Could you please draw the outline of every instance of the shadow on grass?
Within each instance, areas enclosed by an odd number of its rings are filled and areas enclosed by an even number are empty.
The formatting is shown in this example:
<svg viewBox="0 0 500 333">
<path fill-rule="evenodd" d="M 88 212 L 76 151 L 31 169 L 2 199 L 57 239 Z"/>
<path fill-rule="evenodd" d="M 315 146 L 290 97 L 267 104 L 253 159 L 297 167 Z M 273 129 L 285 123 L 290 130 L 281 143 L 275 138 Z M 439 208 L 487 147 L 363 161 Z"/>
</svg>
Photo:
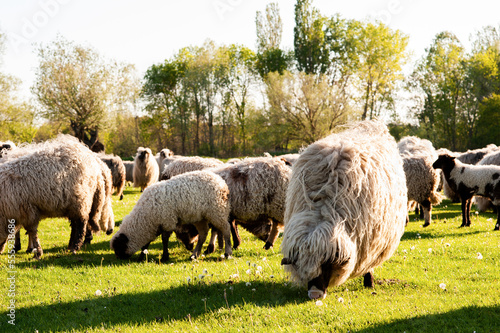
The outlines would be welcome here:
<svg viewBox="0 0 500 333">
<path fill-rule="evenodd" d="M 375 325 L 374 327 L 358 331 L 363 333 L 382 332 L 437 332 L 441 333 L 448 332 L 498 332 L 500 319 L 500 306 L 478 307 L 467 307 L 445 313 L 428 315 L 399 320 L 391 323 Z"/>
<path fill-rule="evenodd" d="M 484 234 L 489 232 L 489 230 L 475 230 L 470 228 L 466 228 L 467 232 L 455 233 L 457 232 L 445 233 L 439 233 L 434 230 L 430 229 L 425 229 L 430 231 L 426 232 L 425 230 L 419 231 L 405 231 L 401 239 L 401 240 L 424 239 L 439 239 L 447 237 L 457 238 L 458 237 L 466 237 L 479 234 Z"/>
<path fill-rule="evenodd" d="M 231 310 L 236 308 L 240 309 L 250 304 L 261 307 L 280 307 L 292 303 L 299 303 L 308 302 L 305 291 L 294 288 L 286 287 L 281 284 L 265 282 L 252 282 L 252 287 L 259 292 L 254 292 L 242 282 L 237 283 L 215 283 L 187 284 L 174 288 L 144 293 L 115 294 L 115 291 L 102 290 L 102 296 L 92 296 L 88 299 L 47 305 L 40 304 L 16 310 L 16 327 L 11 327 L 3 321 L 0 324 L 0 331 L 5 331 L 6 325 L 14 331 L 25 332 L 44 331 L 58 332 L 99 328 L 104 325 L 108 329 L 118 325 L 126 325 L 132 327 L 153 322 L 194 320 L 206 314 L 218 316 L 221 312 L 228 314 Z M 3 312 L 2 317 L 6 318 L 7 313 Z"/>
</svg>

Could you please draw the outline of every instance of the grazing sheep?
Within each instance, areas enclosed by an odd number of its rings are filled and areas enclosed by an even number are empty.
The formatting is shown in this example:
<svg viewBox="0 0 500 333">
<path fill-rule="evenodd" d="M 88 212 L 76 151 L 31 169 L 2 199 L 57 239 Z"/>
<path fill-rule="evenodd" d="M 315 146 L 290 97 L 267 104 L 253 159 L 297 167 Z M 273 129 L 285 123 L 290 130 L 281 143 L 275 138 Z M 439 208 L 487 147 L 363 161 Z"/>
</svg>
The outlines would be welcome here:
<svg viewBox="0 0 500 333">
<path fill-rule="evenodd" d="M 225 240 L 225 253 L 226 257 L 231 255 L 230 232 L 228 221 L 230 209 L 228 187 L 222 178 L 209 171 L 195 171 L 174 177 L 169 180 L 156 183 L 146 189 L 129 215 L 124 218 L 119 230 L 113 237 L 111 241 L 111 247 L 119 259 L 127 259 L 140 249 L 145 247 L 161 233 L 164 248 L 163 261 L 168 260 L 168 241 L 163 238 L 164 233 L 178 230 L 178 225 L 193 224 L 199 232 L 198 241 L 191 257 L 197 258 L 200 254 L 208 233 L 209 223 L 222 232 Z"/>
<path fill-rule="evenodd" d="M 133 183 L 133 177 L 134 161 L 122 161 L 124 165 L 126 172 L 126 182 L 130 182 Z"/>
<path fill-rule="evenodd" d="M 116 191 L 116 195 L 119 196 L 120 200 L 123 200 L 123 191 L 125 186 L 126 178 L 126 170 L 122 160 L 119 156 L 113 155 L 100 155 L 101 160 L 104 162 L 111 171 L 112 179 L 112 183 L 113 191 Z"/>
<path fill-rule="evenodd" d="M 159 176 L 159 168 L 157 163 L 149 148 L 138 147 L 134 162 L 133 177 L 134 187 L 140 187 L 142 192 L 143 190 L 157 181 Z"/>
<path fill-rule="evenodd" d="M 56 139 L 40 144 L 27 145 L 14 151 L 3 157 L 0 163 L 0 187 L 2 191 L 0 198 L 0 248 L 3 249 L 7 236 L 7 224 L 9 220 L 16 220 L 16 233 L 23 226 L 27 231 L 30 239 L 28 249 L 36 249 L 35 258 L 40 259 L 43 253 L 37 234 L 38 225 L 40 220 L 47 217 L 68 217 L 71 225 L 71 234 L 68 249 L 74 253 L 79 250 L 83 242 L 87 226 L 94 231 L 99 231 L 103 208 L 105 201 L 105 186 L 102 169 L 94 154 L 86 147 L 70 136 L 60 135 Z"/>
<path fill-rule="evenodd" d="M 237 248 L 241 242 L 237 229 L 234 225 L 234 220 L 261 239 L 267 235 L 264 248 L 268 249 L 272 247 L 283 225 L 286 191 L 291 174 L 291 170 L 280 158 L 258 157 L 256 158 L 247 158 L 239 163 L 226 165 L 211 170 L 222 177 L 226 181 L 230 193 L 231 213 L 230 220 L 233 226 L 231 230 L 233 234 L 233 247 Z"/>
<path fill-rule="evenodd" d="M 403 234 L 407 212 L 407 192 L 402 160 L 399 154 L 395 141 L 383 123 L 375 121 L 364 121 L 352 125 L 344 132 L 331 135 L 312 144 L 304 150 L 293 168 L 293 172 L 287 192 L 284 237 L 282 241 L 281 250 L 284 257 L 282 263 L 295 282 L 308 287 L 308 295 L 311 299 L 324 298 L 328 287 L 343 284 L 347 279 L 364 275 L 364 286 L 373 287 L 373 269 L 389 258 L 396 249 Z"/>
<path fill-rule="evenodd" d="M 453 156 L 445 154 L 440 156 L 434 163 L 432 167 L 442 169 L 446 180 L 451 189 L 460 195 L 461 200 L 462 218 L 462 222 L 461 227 L 469 227 L 471 223 L 470 218 L 471 199 L 474 195 L 478 195 L 489 198 L 497 209 L 497 222 L 494 230 L 499 230 L 500 226 L 500 166 L 492 165 L 471 165 L 463 163 Z"/>
<path fill-rule="evenodd" d="M 441 181 L 441 176 L 439 171 L 435 170 L 432 166 L 432 162 L 437 159 L 437 154 L 431 142 L 427 140 L 412 136 L 408 137 L 404 137 L 398 144 L 398 150 L 403 160 L 403 165 L 406 177 L 406 183 L 408 191 L 408 209 L 411 209 L 412 202 L 419 204 L 424 218 L 424 227 L 430 226 L 431 221 L 432 205 L 436 205 L 440 203 L 442 199 L 438 189 Z"/>
<path fill-rule="evenodd" d="M 177 175 L 188 172 L 200 170 L 208 168 L 216 167 L 220 166 L 224 164 L 223 162 L 217 159 L 213 158 L 206 158 L 195 156 L 193 157 L 179 157 L 174 160 L 164 167 L 163 172 L 161 176 L 161 180 L 167 180 Z"/>
</svg>

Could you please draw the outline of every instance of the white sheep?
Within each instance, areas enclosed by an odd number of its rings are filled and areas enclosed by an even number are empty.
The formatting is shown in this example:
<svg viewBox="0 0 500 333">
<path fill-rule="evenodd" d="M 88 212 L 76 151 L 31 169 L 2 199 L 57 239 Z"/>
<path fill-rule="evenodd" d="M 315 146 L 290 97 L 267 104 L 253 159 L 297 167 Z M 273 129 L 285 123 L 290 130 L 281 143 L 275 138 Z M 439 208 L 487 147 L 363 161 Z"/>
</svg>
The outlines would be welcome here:
<svg viewBox="0 0 500 333">
<path fill-rule="evenodd" d="M 133 177 L 134 161 L 122 161 L 124 165 L 126 172 L 126 182 L 130 182 L 133 183 Z"/>
<path fill-rule="evenodd" d="M 284 235 L 281 246 L 281 251 L 284 257 L 282 263 L 295 282 L 308 287 L 308 296 L 313 299 L 324 298 L 328 287 L 343 284 L 347 279 L 364 275 L 364 286 L 373 287 L 373 269 L 389 258 L 397 248 L 404 230 L 407 213 L 407 192 L 403 163 L 394 140 L 383 123 L 375 121 L 363 121 L 352 125 L 343 132 L 331 135 L 308 146 L 303 152 L 293 167 L 293 172 L 287 192 Z"/>
<path fill-rule="evenodd" d="M 169 164 L 164 166 L 163 172 L 160 178 L 162 180 L 167 180 L 177 175 L 188 172 L 200 170 L 208 168 L 216 167 L 220 166 L 224 164 L 223 162 L 217 159 L 213 158 L 206 158 L 195 156 L 190 157 L 178 157 L 174 160 L 172 160 Z"/>
<path fill-rule="evenodd" d="M 137 153 L 134 159 L 134 163 L 133 176 L 134 187 L 140 187 L 142 192 L 143 190 L 157 181 L 159 176 L 159 168 L 158 164 L 153 156 L 150 148 L 139 147 L 137 150 Z"/>
<path fill-rule="evenodd" d="M 425 221 L 423 226 L 426 227 L 430 225 L 432 217 L 432 206 L 440 203 L 442 199 L 439 189 L 441 181 L 441 177 L 440 172 L 432 167 L 432 162 L 437 159 L 437 154 L 430 141 L 412 136 L 404 137 L 398 144 L 398 150 L 403 160 L 403 164 L 406 177 L 406 183 L 408 191 L 408 208 L 412 207 L 412 201 L 419 204 Z"/>
<path fill-rule="evenodd" d="M 489 153 L 482 158 L 478 163 L 478 165 L 495 165 L 500 166 L 500 150 L 496 150 Z M 493 209 L 496 213 L 496 207 L 493 206 L 491 201 L 487 198 L 479 196 L 476 196 L 472 199 L 475 203 L 478 210 L 483 212 L 488 210 L 489 209 Z"/>
<path fill-rule="evenodd" d="M 443 170 L 444 176 L 448 184 L 453 191 L 459 194 L 461 199 L 462 221 L 461 227 L 469 227 L 471 223 L 470 218 L 471 199 L 475 195 L 479 195 L 490 199 L 497 208 L 497 221 L 494 230 L 499 230 L 500 226 L 500 210 L 498 209 L 500 204 L 500 166 L 492 165 L 471 165 L 463 163 L 453 156 L 443 154 L 434 162 L 433 167 L 438 168 Z"/>
<path fill-rule="evenodd" d="M 230 209 L 228 187 L 222 178 L 209 171 L 195 171 L 174 177 L 169 180 L 156 183 L 146 189 L 129 215 L 124 218 L 119 230 L 113 237 L 111 241 L 111 246 L 118 258 L 127 259 L 140 249 L 145 247 L 160 234 L 178 230 L 178 224 L 193 224 L 199 232 L 198 242 L 193 252 L 192 257 L 196 258 L 200 255 L 203 244 L 207 238 L 209 223 L 222 232 L 225 242 L 225 257 L 231 256 L 232 252 L 230 241 L 230 230 L 228 221 Z M 168 260 L 168 241 L 164 245 L 163 261 Z"/>
<path fill-rule="evenodd" d="M 48 217 L 68 217 L 71 225 L 71 234 L 68 249 L 74 252 L 79 250 L 84 240 L 87 223 L 91 230 L 99 231 L 106 191 L 103 172 L 95 155 L 88 148 L 81 144 L 73 137 L 60 135 L 55 139 L 44 143 L 28 145 L 15 150 L 4 156 L 0 162 L 0 187 L 2 191 L 0 198 L 0 249 L 4 246 L 7 236 L 7 222 L 15 219 L 16 231 L 23 227 L 27 230 L 30 239 L 28 249 L 36 249 L 35 258 L 40 259 L 43 252 L 38 239 L 37 230 L 40 219 Z"/>
</svg>

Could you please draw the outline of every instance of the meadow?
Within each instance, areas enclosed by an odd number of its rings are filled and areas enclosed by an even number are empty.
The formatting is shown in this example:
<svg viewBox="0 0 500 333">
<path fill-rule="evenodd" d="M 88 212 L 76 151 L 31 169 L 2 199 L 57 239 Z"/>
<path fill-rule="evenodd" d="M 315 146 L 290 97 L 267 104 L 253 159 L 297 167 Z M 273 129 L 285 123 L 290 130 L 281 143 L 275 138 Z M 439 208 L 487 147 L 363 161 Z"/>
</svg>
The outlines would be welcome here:
<svg viewBox="0 0 500 333">
<path fill-rule="evenodd" d="M 319 302 L 308 300 L 306 288 L 294 286 L 288 279 L 281 266 L 280 237 L 271 250 L 263 250 L 264 243 L 240 228 L 243 242 L 230 259 L 221 258 L 221 250 L 194 261 L 189 260 L 190 254 L 173 236 L 170 241 L 170 262 L 159 264 L 162 249 L 160 237 L 150 245 L 147 262 L 137 262 L 138 254 L 126 261 L 118 260 L 109 247 L 110 236 L 104 234 L 96 235 L 92 243 L 75 255 L 66 252 L 70 229 L 66 219 L 46 219 L 40 223 L 39 235 L 44 252 L 43 260 L 32 260 L 32 254 L 26 254 L 27 236 L 22 234 L 23 251 L 16 255 L 15 272 L 15 326 L 8 323 L 7 306 L 11 300 L 8 291 L 8 258 L 5 253 L 0 256 L 3 289 L 0 293 L 2 308 L 0 332 L 302 332 L 500 332 L 500 231 L 493 232 L 496 216 L 492 213 L 473 213 L 471 228 L 461 228 L 460 205 L 444 200 L 442 204 L 434 208 L 432 225 L 423 229 L 423 222 L 412 213 L 399 247 L 393 257 L 375 270 L 375 288 L 367 289 L 362 286 L 362 278 L 353 279 L 338 287 L 331 287 L 326 298 Z M 112 197 L 117 226 L 130 211 L 140 195 L 138 189 L 127 187 L 123 201 Z"/>
</svg>

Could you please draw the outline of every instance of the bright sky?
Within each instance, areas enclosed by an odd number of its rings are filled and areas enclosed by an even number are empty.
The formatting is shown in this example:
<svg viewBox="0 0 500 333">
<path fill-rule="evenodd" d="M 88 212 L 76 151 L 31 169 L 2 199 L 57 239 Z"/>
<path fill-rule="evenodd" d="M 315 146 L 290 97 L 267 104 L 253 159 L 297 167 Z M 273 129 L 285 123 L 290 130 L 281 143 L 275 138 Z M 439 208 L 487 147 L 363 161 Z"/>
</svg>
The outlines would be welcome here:
<svg viewBox="0 0 500 333">
<path fill-rule="evenodd" d="M 92 46 L 103 56 L 135 65 L 141 77 L 149 66 L 159 63 L 175 54 L 180 48 L 191 45 L 200 45 L 208 38 L 219 44 L 240 43 L 255 50 L 255 11 L 264 11 L 270 0 L 118 0 L 1 0 L 0 5 L 0 31 L 7 34 L 8 39 L 1 70 L 22 79 L 22 95 L 28 96 L 38 62 L 35 52 L 36 44 L 52 42 L 59 33 L 67 39 Z M 437 33 L 446 30 L 453 32 L 467 47 L 470 34 L 487 25 L 500 26 L 500 0 L 457 1 L 441 0 L 314 0 L 313 4 L 327 17 L 339 12 L 342 17 L 361 20 L 371 17 L 377 17 L 394 29 L 399 29 L 410 36 L 410 48 L 417 57 L 421 55 Z M 278 0 L 284 26 L 282 47 L 293 49 L 294 0 Z"/>
</svg>

